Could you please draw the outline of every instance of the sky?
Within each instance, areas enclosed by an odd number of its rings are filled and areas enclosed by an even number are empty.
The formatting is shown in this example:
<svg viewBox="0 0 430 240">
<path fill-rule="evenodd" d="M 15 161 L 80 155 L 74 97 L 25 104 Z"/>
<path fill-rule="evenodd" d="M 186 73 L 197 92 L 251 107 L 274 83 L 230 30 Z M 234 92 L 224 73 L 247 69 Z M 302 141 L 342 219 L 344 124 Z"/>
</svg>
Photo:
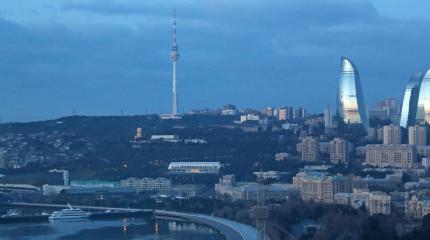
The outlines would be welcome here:
<svg viewBox="0 0 430 240">
<path fill-rule="evenodd" d="M 310 112 L 320 112 L 329 104 L 334 107 L 340 68 L 340 56 L 347 56 L 354 62 L 360 72 L 366 107 L 371 108 L 381 99 L 391 97 L 402 98 L 404 88 L 411 74 L 430 68 L 430 17 L 426 10 L 430 8 L 430 1 L 426 0 L 180 0 L 38 0 L 13 1 L 0 0 L 0 117 L 2 122 L 45 120 L 73 114 L 86 115 L 106 115 L 164 113 L 171 110 L 171 62 L 169 56 L 172 44 L 172 11 L 177 8 L 177 34 L 180 57 L 177 68 L 178 80 L 179 110 L 183 112 L 205 108 L 220 108 L 229 102 L 241 108 L 257 108 L 291 106 L 304 106 Z"/>
</svg>

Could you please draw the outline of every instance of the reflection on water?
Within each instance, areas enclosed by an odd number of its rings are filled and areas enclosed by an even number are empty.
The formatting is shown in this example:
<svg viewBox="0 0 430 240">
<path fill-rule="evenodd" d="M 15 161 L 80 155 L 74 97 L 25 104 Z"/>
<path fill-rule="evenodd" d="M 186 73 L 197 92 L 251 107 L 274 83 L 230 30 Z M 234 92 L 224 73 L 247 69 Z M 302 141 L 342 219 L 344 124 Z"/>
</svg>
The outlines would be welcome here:
<svg viewBox="0 0 430 240">
<path fill-rule="evenodd" d="M 222 240 L 224 238 L 214 230 L 208 227 L 191 223 L 157 220 L 158 226 L 158 234 L 156 234 L 156 223 L 149 219 L 116 219 L 114 220 L 93 221 L 89 220 L 69 221 L 58 221 L 50 223 L 22 224 L 6 224 L 0 226 L 0 239 L 29 240 L 29 239 L 40 240 L 83 240 L 87 239 L 96 240 L 166 240 L 196 240 L 200 239 L 211 240 Z"/>
</svg>

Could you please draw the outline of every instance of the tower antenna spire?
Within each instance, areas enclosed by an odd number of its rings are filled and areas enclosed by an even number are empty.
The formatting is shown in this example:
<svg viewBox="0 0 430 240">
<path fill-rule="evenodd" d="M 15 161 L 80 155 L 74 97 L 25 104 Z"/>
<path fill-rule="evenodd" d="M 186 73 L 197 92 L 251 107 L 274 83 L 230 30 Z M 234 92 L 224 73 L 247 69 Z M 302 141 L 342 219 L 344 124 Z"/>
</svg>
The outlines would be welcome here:
<svg viewBox="0 0 430 240">
<path fill-rule="evenodd" d="M 173 39 L 174 37 L 173 41 L 174 39 L 173 43 L 173 47 L 176 47 L 176 10 L 174 7 L 173 14 Z"/>
</svg>

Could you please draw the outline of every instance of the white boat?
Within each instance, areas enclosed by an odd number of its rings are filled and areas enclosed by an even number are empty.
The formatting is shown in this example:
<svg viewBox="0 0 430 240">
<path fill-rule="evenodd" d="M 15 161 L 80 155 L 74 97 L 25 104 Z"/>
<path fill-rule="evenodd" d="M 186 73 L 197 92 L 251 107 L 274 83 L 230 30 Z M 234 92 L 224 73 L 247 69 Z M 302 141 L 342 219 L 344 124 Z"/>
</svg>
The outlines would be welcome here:
<svg viewBox="0 0 430 240">
<path fill-rule="evenodd" d="M 69 204 L 67 204 L 67 208 L 63 209 L 60 211 L 55 211 L 50 215 L 48 219 L 51 221 L 60 220 L 70 220 L 87 218 L 89 217 L 89 213 L 86 212 L 79 208 L 74 208 Z"/>
</svg>

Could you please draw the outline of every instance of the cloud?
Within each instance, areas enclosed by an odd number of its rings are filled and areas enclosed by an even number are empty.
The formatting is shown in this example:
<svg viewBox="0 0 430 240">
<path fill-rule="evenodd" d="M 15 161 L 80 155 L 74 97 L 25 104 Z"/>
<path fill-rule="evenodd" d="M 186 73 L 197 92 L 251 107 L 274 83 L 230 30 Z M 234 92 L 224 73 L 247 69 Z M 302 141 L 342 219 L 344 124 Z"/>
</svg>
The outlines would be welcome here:
<svg viewBox="0 0 430 240">
<path fill-rule="evenodd" d="M 162 1 L 109 0 L 105 1 L 68 1 L 41 24 L 23 23 L 9 19 L 0 19 L 0 82 L 5 90 L 0 95 L 8 103 L 0 114 L 11 120 L 41 119 L 69 113 L 74 109 L 83 114 L 116 114 L 123 108 L 129 113 L 166 112 L 170 110 L 171 67 L 168 55 L 171 44 L 171 11 L 176 6 L 178 18 L 178 40 L 181 57 L 178 64 L 179 96 L 182 110 L 207 107 L 219 107 L 228 102 L 235 103 L 242 107 L 257 107 L 291 105 L 302 105 L 313 111 L 321 110 L 328 102 L 334 103 L 341 55 L 349 56 L 356 64 L 361 72 L 363 88 L 367 105 L 383 97 L 400 97 L 409 75 L 428 66 L 429 46 L 426 41 L 430 35 L 429 23 L 424 20 L 406 20 L 381 16 L 369 1 L 316 0 L 254 0 Z M 61 22 L 56 15 L 62 15 Z"/>
</svg>

